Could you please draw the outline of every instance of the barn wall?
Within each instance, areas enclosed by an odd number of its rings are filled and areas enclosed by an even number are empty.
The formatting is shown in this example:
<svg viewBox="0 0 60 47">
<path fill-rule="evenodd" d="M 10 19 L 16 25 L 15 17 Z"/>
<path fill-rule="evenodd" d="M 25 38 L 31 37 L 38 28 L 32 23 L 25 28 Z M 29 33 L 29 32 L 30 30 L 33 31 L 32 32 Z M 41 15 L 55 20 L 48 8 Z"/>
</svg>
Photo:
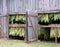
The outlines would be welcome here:
<svg viewBox="0 0 60 47">
<path fill-rule="evenodd" d="M 21 12 L 19 13 L 24 12 L 25 7 L 24 6 L 24 1 L 22 0 L 8 0 L 8 12 L 11 13 Z"/>
<path fill-rule="evenodd" d="M 24 13 L 28 10 L 36 10 L 40 11 L 53 10 L 60 10 L 60 0 L 5 0 L 4 1 L 6 1 L 6 5 L 4 4 L 6 7 L 7 5 L 7 10 L 3 7 L 3 1 L 4 0 L 1 0 L 0 1 L 0 13 L 4 13 L 3 9 L 5 9 L 5 11 L 8 11 L 8 13 Z"/>
<path fill-rule="evenodd" d="M 25 3 L 26 10 L 36 10 L 37 8 L 37 0 L 26 0 Z"/>
<path fill-rule="evenodd" d="M 55 10 L 59 9 L 59 4 L 60 6 L 59 1 L 60 0 L 50 0 L 49 3 L 49 10 Z"/>
<path fill-rule="evenodd" d="M 0 25 L 1 25 L 0 30 L 1 28 L 0 32 L 1 32 L 0 36 L 4 38 L 8 38 L 8 22 L 7 9 L 7 0 L 0 0 L 1 1 L 0 4 L 1 5 L 0 8 L 0 14 L 1 12 L 0 17 L 1 19 L 0 20 L 1 24 Z"/>
<path fill-rule="evenodd" d="M 48 10 L 56 10 L 60 9 L 60 0 L 38 0 L 39 5 L 38 6 L 39 10 L 43 11 Z"/>
<path fill-rule="evenodd" d="M 2 15 L 1 15 L 2 17 L 0 17 L 1 19 L 0 19 L 1 22 L 0 24 L 1 24 L 0 31 L 2 30 L 1 34 L 2 33 L 2 35 L 4 38 L 8 38 L 8 18 L 7 15 L 8 13 L 26 13 L 27 10 L 31 10 L 32 11 L 32 10 L 47 11 L 47 10 L 60 10 L 60 0 L 0 0 L 0 12 Z M 30 27 L 27 28 L 31 30 L 28 30 L 28 33 L 29 35 L 28 36 L 30 37 L 28 39 L 33 39 L 33 37 L 34 37 L 34 39 L 37 38 L 34 36 L 34 33 L 32 32 L 34 30 Z M 36 18 L 32 18 L 30 17 L 33 20 L 32 22 L 35 30 L 36 29 L 35 26 L 37 24 L 37 19 Z M 36 19 L 36 23 L 34 23 Z M 31 34 L 33 37 L 31 37 Z M 31 33 L 30 32 L 31 31 Z M 34 19 L 34 20 L 33 19 Z M 34 22 L 33 21 L 34 21 Z M 32 34 L 33 33 L 33 34 Z"/>
<path fill-rule="evenodd" d="M 1 32 L 2 37 L 4 38 L 8 38 L 9 34 L 8 36 L 8 16 L 0 16 L 1 18 L 1 27 L 0 27 L 2 31 Z"/>
<path fill-rule="evenodd" d="M 28 10 L 36 10 L 37 8 L 37 0 L 8 0 L 8 12 L 11 13 L 17 12 L 20 13 L 24 13 Z M 33 4 L 33 2 L 34 2 L 34 3 Z"/>
<path fill-rule="evenodd" d="M 46 11 L 44 10 L 49 10 L 49 0 L 45 1 L 47 0 L 38 0 L 38 7 L 39 9 L 37 10 Z"/>
<path fill-rule="evenodd" d="M 3 11 L 2 15 L 5 15 L 6 17 L 7 13 L 7 0 L 3 0 L 3 5 L 2 3 L 3 7 Z"/>
</svg>

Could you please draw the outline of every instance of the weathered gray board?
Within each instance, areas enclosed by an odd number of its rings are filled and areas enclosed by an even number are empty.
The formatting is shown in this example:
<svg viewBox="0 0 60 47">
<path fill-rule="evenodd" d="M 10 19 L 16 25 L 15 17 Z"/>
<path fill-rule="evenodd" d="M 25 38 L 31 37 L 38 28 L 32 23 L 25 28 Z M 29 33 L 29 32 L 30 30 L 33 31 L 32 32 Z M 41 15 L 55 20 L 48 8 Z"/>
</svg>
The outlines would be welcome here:
<svg viewBox="0 0 60 47">
<path fill-rule="evenodd" d="M 8 12 L 11 13 L 26 13 L 26 10 L 36 10 L 37 8 L 37 0 L 7 0 L 8 6 L 7 5 L 8 9 Z"/>
<path fill-rule="evenodd" d="M 38 0 L 38 10 L 43 11 L 49 10 L 49 0 Z"/>
<path fill-rule="evenodd" d="M 3 0 L 3 11 L 2 15 L 5 16 L 6 16 L 8 11 L 7 10 L 7 0 Z"/>
<path fill-rule="evenodd" d="M 60 0 L 38 0 L 38 8 L 40 9 L 37 9 L 41 11 L 52 10 L 60 10 Z"/>
<path fill-rule="evenodd" d="M 0 0 L 0 13 L 4 13 L 3 8 L 4 10 L 3 4 L 4 1 L 6 3 L 4 5 L 8 7 L 7 8 L 8 13 L 11 13 L 9 14 L 14 13 L 16 14 L 17 13 L 21 14 L 20 13 L 24 14 L 22 13 L 26 13 L 27 10 L 31 10 L 30 11 L 34 10 L 43 11 L 56 10 L 60 10 L 60 0 Z M 6 9 L 5 8 L 5 10 L 6 10 Z"/>
<path fill-rule="evenodd" d="M 25 9 L 24 4 L 24 0 L 8 0 L 7 3 L 8 3 L 7 8 L 8 6 L 8 12 L 11 13 L 22 13 L 23 12 L 24 14 Z"/>
<path fill-rule="evenodd" d="M 9 0 L 7 1 L 8 5 L 7 8 L 8 6 L 8 12 L 11 13 L 26 13 L 27 10 L 31 10 L 30 11 L 34 10 L 43 11 L 56 10 L 60 10 L 60 0 Z"/>
<path fill-rule="evenodd" d="M 2 6 L 3 0 L 0 0 L 0 14 L 1 14 L 3 10 L 2 8 L 3 4 Z"/>
<path fill-rule="evenodd" d="M 4 16 L 0 15 L 0 34 L 1 32 L 0 37 L 3 38 L 8 38 L 8 16 Z"/>
<path fill-rule="evenodd" d="M 0 39 L 3 35 L 2 28 L 1 22 L 2 22 L 1 16 L 0 19 Z"/>
<path fill-rule="evenodd" d="M 59 8 L 59 4 L 60 6 L 59 1 L 60 0 L 49 0 L 49 10 L 58 10 Z"/>
<path fill-rule="evenodd" d="M 28 33 L 27 32 L 28 36 L 27 37 L 28 41 L 33 41 L 38 40 L 38 16 L 37 18 L 38 14 L 34 11 L 28 11 L 27 14 L 27 19 L 28 17 L 27 21 L 28 21 L 27 27 L 27 31 Z"/>
</svg>

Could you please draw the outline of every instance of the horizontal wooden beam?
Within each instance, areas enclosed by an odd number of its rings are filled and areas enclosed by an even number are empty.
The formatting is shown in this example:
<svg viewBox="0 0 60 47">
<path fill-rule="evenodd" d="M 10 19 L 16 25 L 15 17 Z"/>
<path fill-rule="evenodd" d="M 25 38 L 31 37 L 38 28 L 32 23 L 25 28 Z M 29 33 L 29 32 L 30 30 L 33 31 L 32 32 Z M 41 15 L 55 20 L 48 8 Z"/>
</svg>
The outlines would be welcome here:
<svg viewBox="0 0 60 47">
<path fill-rule="evenodd" d="M 52 24 L 50 25 L 37 25 L 40 27 L 60 27 L 60 24 L 55 25 L 57 24 Z"/>
<path fill-rule="evenodd" d="M 10 13 L 7 14 L 25 14 L 27 13 L 23 13 L 14 12 Z"/>
<path fill-rule="evenodd" d="M 43 11 L 37 10 L 36 14 L 37 12 L 37 14 L 42 13 L 59 13 L 60 11 L 60 10 L 49 10 Z M 13 12 L 9 13 L 6 14 L 26 14 L 26 12 L 21 12 L 23 13 L 17 12 Z M 3 15 L 3 13 L 0 13 L 0 15 Z M 33 13 L 32 12 L 32 14 L 33 14 Z"/>
<path fill-rule="evenodd" d="M 25 28 L 27 26 L 24 24 L 9 24 L 9 27 L 18 27 Z"/>
<path fill-rule="evenodd" d="M 59 13 L 60 11 L 60 10 L 48 10 L 44 11 L 38 10 L 37 13 Z"/>
</svg>

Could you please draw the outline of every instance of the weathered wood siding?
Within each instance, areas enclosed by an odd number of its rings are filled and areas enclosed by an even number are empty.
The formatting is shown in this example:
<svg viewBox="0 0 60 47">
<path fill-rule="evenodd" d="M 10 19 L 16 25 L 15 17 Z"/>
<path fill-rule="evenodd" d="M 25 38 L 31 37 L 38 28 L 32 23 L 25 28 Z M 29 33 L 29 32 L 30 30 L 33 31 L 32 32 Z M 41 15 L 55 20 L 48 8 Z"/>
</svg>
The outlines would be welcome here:
<svg viewBox="0 0 60 47">
<path fill-rule="evenodd" d="M 6 16 L 8 11 L 7 10 L 7 0 L 3 0 L 3 5 L 2 3 L 3 7 L 3 9 L 2 7 L 3 11 L 2 15 L 5 15 Z"/>
<path fill-rule="evenodd" d="M 3 0 L 1 0 L 0 1 L 0 13 L 5 13 L 3 12 L 6 11 L 6 9 L 5 8 L 7 8 L 7 11 L 9 13 L 24 13 L 28 10 L 32 10 L 30 11 L 35 10 L 43 11 L 50 10 L 60 10 L 60 0 L 4 0 L 6 2 L 5 6 L 7 6 L 7 7 L 3 7 Z M 4 8 L 5 10 L 3 11 Z"/>
<path fill-rule="evenodd" d="M 59 1 L 60 0 L 49 0 L 49 10 L 58 10 L 59 8 L 59 4 L 60 6 Z"/>
<path fill-rule="evenodd" d="M 39 5 L 39 10 L 43 11 L 48 10 L 59 10 L 60 8 L 60 0 L 40 0 L 38 1 Z"/>
<path fill-rule="evenodd" d="M 2 10 L 3 7 L 2 2 L 3 4 L 3 0 L 0 0 L 0 13 L 2 13 L 3 9 Z"/>
<path fill-rule="evenodd" d="M 8 0 L 8 12 L 11 13 L 21 12 L 19 13 L 24 12 L 25 7 L 24 6 L 24 1 L 22 0 Z"/>
<path fill-rule="evenodd" d="M 37 0 L 8 0 L 8 12 L 11 13 L 17 12 L 18 13 L 23 13 L 27 11 L 28 10 L 36 10 L 37 8 Z"/>
<path fill-rule="evenodd" d="M 4 16 L 0 15 L 0 38 L 8 38 L 9 34 L 8 36 L 8 16 Z"/>
<path fill-rule="evenodd" d="M 0 20 L 1 24 L 0 25 L 1 25 L 0 30 L 1 28 L 0 33 L 1 31 L 1 36 L 5 38 L 8 38 L 8 18 L 7 11 L 8 13 L 7 8 L 7 0 L 0 0 L 1 2 L 0 3 L 1 7 L 0 5 L 1 12 L 0 10 L 1 15 L 0 16 Z"/>
<path fill-rule="evenodd" d="M 49 0 L 38 0 L 38 7 L 39 9 L 37 10 L 46 11 L 44 10 L 49 10 Z"/>
<path fill-rule="evenodd" d="M 36 10 L 37 8 L 37 0 L 26 0 L 24 4 L 25 4 L 26 10 L 26 11 L 29 10 Z"/>
</svg>

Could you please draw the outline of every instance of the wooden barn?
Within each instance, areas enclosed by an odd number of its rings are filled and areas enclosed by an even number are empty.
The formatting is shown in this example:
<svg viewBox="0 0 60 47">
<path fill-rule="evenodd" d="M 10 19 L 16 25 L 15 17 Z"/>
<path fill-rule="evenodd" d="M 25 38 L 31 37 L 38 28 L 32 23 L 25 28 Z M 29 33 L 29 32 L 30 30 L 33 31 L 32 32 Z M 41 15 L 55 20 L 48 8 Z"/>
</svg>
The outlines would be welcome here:
<svg viewBox="0 0 60 47">
<path fill-rule="evenodd" d="M 45 14 L 58 13 L 60 12 L 60 0 L 0 0 L 0 38 L 4 38 L 9 39 L 9 28 L 14 27 L 15 28 L 21 28 L 19 27 L 24 28 L 25 28 L 25 32 L 24 37 L 26 39 L 23 39 L 27 42 L 28 41 L 34 41 L 38 40 L 38 29 L 41 27 L 45 27 L 43 28 L 48 27 L 54 27 L 56 29 L 55 32 L 56 30 L 55 34 L 56 32 L 55 38 L 55 42 L 57 42 L 57 28 L 60 27 L 60 25 L 59 24 L 47 25 L 39 25 L 38 22 L 38 17 L 39 15 L 37 14 Z M 24 15 L 26 17 L 26 21 L 25 24 L 19 24 L 15 23 L 17 24 L 12 23 L 12 24 L 9 23 L 9 19 L 10 15 L 16 15 L 14 14 L 19 15 Z M 14 19 L 14 18 L 13 17 L 13 19 Z M 18 29 L 18 30 L 19 30 L 20 29 Z"/>
</svg>

